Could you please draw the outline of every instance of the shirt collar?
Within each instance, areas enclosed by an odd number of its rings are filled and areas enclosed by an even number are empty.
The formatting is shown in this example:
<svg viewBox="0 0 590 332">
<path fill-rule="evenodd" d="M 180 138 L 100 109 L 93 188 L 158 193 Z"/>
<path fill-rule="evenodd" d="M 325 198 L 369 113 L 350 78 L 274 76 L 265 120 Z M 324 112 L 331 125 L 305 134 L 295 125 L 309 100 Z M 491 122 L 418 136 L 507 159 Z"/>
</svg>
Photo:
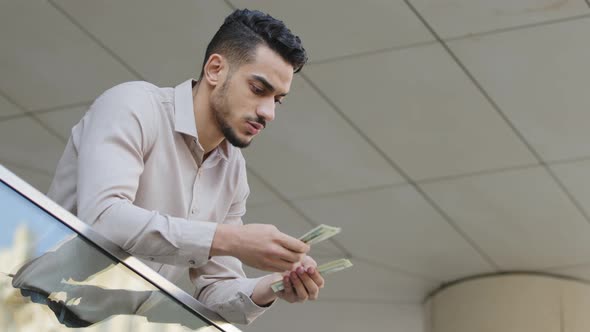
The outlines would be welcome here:
<svg viewBox="0 0 590 332">
<path fill-rule="evenodd" d="M 229 153 L 231 149 L 229 142 L 225 139 L 224 140 L 220 145 L 217 150 L 219 151 L 221 156 L 224 160 L 228 160 L 229 158 Z"/>
<path fill-rule="evenodd" d="M 197 148 L 202 149 L 200 144 L 198 141 L 198 137 L 195 120 L 192 89 L 198 80 L 190 79 L 174 87 L 175 131 L 191 136 L 194 138 Z M 229 142 L 225 140 L 212 152 L 212 156 L 216 149 L 224 160 L 228 160 L 230 149 Z"/>
<path fill-rule="evenodd" d="M 175 87 L 174 92 L 175 127 L 176 131 L 193 137 L 198 139 L 196 127 L 193 104 L 192 87 L 197 82 L 193 79 L 189 79 Z"/>
</svg>

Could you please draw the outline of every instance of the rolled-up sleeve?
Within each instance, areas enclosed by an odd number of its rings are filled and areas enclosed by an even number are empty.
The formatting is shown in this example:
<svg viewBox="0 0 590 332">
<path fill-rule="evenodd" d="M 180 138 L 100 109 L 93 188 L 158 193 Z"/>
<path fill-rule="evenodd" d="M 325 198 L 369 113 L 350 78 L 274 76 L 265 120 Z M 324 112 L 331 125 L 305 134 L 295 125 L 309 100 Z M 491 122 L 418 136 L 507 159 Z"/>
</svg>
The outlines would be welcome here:
<svg viewBox="0 0 590 332">
<path fill-rule="evenodd" d="M 172 217 L 156 211 L 149 211 L 133 204 L 144 167 L 144 158 L 158 136 L 153 96 L 138 83 L 126 83 L 110 89 L 97 99 L 91 107 L 89 112 L 76 129 L 81 131 L 77 143 L 78 159 L 77 214 L 80 219 L 92 225 L 95 229 L 133 255 L 161 263 L 193 267 L 204 265 L 208 260 L 211 245 L 217 224 L 209 221 L 198 221 Z"/>
</svg>

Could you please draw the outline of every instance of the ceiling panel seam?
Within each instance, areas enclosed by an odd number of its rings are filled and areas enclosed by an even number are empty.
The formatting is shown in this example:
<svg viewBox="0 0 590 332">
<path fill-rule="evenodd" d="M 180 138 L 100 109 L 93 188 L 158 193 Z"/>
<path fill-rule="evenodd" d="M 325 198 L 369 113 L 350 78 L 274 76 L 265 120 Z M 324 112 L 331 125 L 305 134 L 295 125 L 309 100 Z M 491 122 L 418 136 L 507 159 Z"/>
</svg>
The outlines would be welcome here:
<svg viewBox="0 0 590 332">
<path fill-rule="evenodd" d="M 395 183 L 393 184 L 377 185 L 368 187 L 345 190 L 330 192 L 314 194 L 304 195 L 298 196 L 294 196 L 289 199 L 292 201 L 306 201 L 327 198 L 332 198 L 340 196 L 344 196 L 353 194 L 357 194 L 370 192 L 377 191 L 385 189 L 390 189 L 409 185 L 406 183 Z"/>
<path fill-rule="evenodd" d="M 490 175 L 519 170 L 531 169 L 536 167 L 540 167 L 542 165 L 539 163 L 533 163 L 527 164 L 514 166 L 504 167 L 479 171 L 462 173 L 454 175 L 443 176 L 437 177 L 427 178 L 416 181 L 419 185 L 455 180 L 472 177 Z"/>
<path fill-rule="evenodd" d="M 38 118 L 32 113 L 25 110 L 25 108 L 4 92 L 5 91 L 0 90 L 0 96 L 4 97 L 5 99 L 19 109 L 22 113 L 24 113 L 6 120 L 18 119 L 23 118 L 28 118 L 32 120 L 42 126 L 50 135 L 55 137 L 61 142 L 65 144 L 64 139 L 54 130 L 48 126 L 42 121 Z"/>
<path fill-rule="evenodd" d="M 232 10 L 236 10 L 237 8 L 236 6 L 232 4 L 230 0 L 223 0 L 226 5 Z"/>
<path fill-rule="evenodd" d="M 590 13 L 584 14 L 562 18 L 543 21 L 532 23 L 509 27 L 490 30 L 486 31 L 471 33 L 464 35 L 454 37 L 444 38 L 440 38 L 446 42 L 458 41 L 468 39 L 481 37 L 515 31 L 525 30 L 530 28 L 534 28 L 567 22 L 590 18 Z"/>
<path fill-rule="evenodd" d="M 53 107 L 43 109 L 39 109 L 28 111 L 30 113 L 34 113 L 38 114 L 49 113 L 51 112 L 64 110 L 79 107 L 88 107 L 94 102 L 92 101 L 81 101 L 83 102 L 78 102 L 69 104 L 61 105 Z"/>
<path fill-rule="evenodd" d="M 0 164 L 2 164 L 9 167 L 10 168 L 15 168 L 30 171 L 36 173 L 40 175 L 46 176 L 51 178 L 52 174 L 49 172 L 45 170 L 25 165 L 23 165 L 9 161 L 4 160 L 0 159 Z"/>
<path fill-rule="evenodd" d="M 560 159 L 546 162 L 547 164 L 552 165 L 568 164 L 575 163 L 579 162 L 590 161 L 590 156 L 579 156 L 581 157 L 568 158 L 564 159 Z"/>
<path fill-rule="evenodd" d="M 0 116 L 0 122 L 8 121 L 11 120 L 16 119 L 23 118 L 28 116 L 28 112 L 26 113 L 17 114 L 2 116 Z"/>
<path fill-rule="evenodd" d="M 341 56 L 337 56 L 316 61 L 310 61 L 305 64 L 307 65 L 317 65 L 336 62 L 344 60 L 360 58 L 362 57 L 384 53 L 404 50 L 437 44 L 439 42 L 434 40 L 431 41 L 426 41 L 397 46 L 385 48 L 356 53 Z"/>
<path fill-rule="evenodd" d="M 76 103 L 59 106 L 53 107 L 47 109 L 43 109 L 31 111 L 24 111 L 18 114 L 9 115 L 5 116 L 0 116 L 0 122 L 12 120 L 27 117 L 34 115 L 49 114 L 78 107 L 84 107 L 88 108 L 94 102 L 79 102 L 81 103 Z"/>
<path fill-rule="evenodd" d="M 14 106 L 21 112 L 20 114 L 4 116 L 0 119 L 15 117 L 19 117 L 25 115 L 28 111 L 15 100 L 10 96 L 2 90 L 0 90 L 0 97 L 2 97 L 7 101 Z"/>
<path fill-rule="evenodd" d="M 36 122 L 45 129 L 53 136 L 59 140 L 64 146 L 67 144 L 68 138 L 64 137 L 54 129 L 48 125 L 43 121 L 36 115 L 31 113 L 28 114 L 31 119 Z"/>
</svg>

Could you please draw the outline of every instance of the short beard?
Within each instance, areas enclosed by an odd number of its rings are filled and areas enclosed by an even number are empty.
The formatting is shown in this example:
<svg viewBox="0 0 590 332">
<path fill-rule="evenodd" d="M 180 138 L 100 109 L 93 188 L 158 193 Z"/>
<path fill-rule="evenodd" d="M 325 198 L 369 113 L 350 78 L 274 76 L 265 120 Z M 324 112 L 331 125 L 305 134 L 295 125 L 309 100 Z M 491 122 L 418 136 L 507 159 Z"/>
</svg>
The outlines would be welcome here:
<svg viewBox="0 0 590 332">
<path fill-rule="evenodd" d="M 227 78 L 224 82 L 217 96 L 214 96 L 212 104 L 212 109 L 217 123 L 226 140 L 232 145 L 238 148 L 245 148 L 249 146 L 252 140 L 243 140 L 239 138 L 235 130 L 227 123 L 226 118 L 230 115 L 230 111 L 227 107 L 227 91 L 229 87 L 229 82 L 232 75 L 229 73 Z"/>
<path fill-rule="evenodd" d="M 232 145 L 238 148 L 245 148 L 249 146 L 252 140 L 241 140 L 237 135 L 234 129 L 229 126 L 225 121 L 223 123 L 219 122 L 219 118 L 218 121 L 221 127 L 220 127 L 223 134 L 226 140 Z"/>
</svg>

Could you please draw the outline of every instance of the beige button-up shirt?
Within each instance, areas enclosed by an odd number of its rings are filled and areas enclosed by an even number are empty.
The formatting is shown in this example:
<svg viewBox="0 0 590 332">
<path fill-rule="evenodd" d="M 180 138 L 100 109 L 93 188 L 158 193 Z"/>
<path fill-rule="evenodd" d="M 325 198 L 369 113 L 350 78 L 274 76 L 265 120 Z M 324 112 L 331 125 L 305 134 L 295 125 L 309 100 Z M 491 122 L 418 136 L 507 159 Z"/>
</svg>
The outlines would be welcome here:
<svg viewBox="0 0 590 332">
<path fill-rule="evenodd" d="M 210 247 L 218 223 L 241 224 L 246 210 L 246 199 L 249 193 L 246 175 L 245 161 L 239 149 L 224 141 L 203 161 L 203 150 L 198 140 L 193 109 L 192 87 L 195 80 L 189 80 L 174 88 L 160 88 L 146 82 L 129 82 L 111 88 L 97 99 L 83 118 L 73 129 L 62 158 L 59 162 L 48 196 L 105 236 L 173 282 L 177 282 L 188 275 L 194 285 L 194 297 L 229 321 L 236 323 L 249 323 L 266 309 L 251 301 L 250 296 L 258 280 L 246 278 L 239 260 L 233 257 L 209 257 Z"/>
</svg>

